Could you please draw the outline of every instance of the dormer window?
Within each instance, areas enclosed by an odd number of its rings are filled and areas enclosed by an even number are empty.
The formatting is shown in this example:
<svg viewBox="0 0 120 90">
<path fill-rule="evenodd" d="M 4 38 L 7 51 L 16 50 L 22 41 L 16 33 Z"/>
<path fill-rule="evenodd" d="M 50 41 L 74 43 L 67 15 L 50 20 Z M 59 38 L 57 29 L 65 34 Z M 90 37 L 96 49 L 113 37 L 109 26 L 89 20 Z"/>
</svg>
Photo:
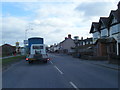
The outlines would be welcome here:
<svg viewBox="0 0 120 90">
<path fill-rule="evenodd" d="M 100 29 L 103 29 L 104 27 L 103 23 L 101 23 Z"/>
<path fill-rule="evenodd" d="M 95 27 L 93 31 L 96 32 L 96 31 Z"/>
<path fill-rule="evenodd" d="M 117 20 L 114 16 L 111 23 L 112 24 L 118 23 L 117 22 Z"/>
</svg>

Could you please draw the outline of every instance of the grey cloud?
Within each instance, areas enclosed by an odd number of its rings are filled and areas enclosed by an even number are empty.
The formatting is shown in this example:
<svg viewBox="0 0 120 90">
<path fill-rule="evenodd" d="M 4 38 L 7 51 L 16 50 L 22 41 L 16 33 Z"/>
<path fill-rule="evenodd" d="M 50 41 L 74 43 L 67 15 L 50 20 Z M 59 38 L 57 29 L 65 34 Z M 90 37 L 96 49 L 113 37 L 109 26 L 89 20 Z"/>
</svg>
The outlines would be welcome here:
<svg viewBox="0 0 120 90">
<path fill-rule="evenodd" d="M 109 6 L 111 5 L 111 2 L 91 2 L 93 3 L 89 2 L 91 3 L 81 3 L 80 5 L 75 8 L 75 10 L 80 11 L 78 12 L 82 12 L 85 14 L 83 15 L 89 17 L 94 16 L 100 16 L 107 15 Z"/>
</svg>

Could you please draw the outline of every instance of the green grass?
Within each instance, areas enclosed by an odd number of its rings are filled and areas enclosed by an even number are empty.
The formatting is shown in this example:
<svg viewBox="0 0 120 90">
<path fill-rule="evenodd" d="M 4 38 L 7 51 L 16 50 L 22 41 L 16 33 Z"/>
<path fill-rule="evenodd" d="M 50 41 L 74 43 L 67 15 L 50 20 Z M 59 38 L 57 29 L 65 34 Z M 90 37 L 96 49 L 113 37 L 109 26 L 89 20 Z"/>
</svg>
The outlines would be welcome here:
<svg viewBox="0 0 120 90">
<path fill-rule="evenodd" d="M 25 59 L 25 56 L 15 56 L 17 57 L 13 57 L 2 59 L 2 63 L 3 67 L 5 65 L 11 64 L 15 62 L 17 62 L 21 60 Z"/>
</svg>

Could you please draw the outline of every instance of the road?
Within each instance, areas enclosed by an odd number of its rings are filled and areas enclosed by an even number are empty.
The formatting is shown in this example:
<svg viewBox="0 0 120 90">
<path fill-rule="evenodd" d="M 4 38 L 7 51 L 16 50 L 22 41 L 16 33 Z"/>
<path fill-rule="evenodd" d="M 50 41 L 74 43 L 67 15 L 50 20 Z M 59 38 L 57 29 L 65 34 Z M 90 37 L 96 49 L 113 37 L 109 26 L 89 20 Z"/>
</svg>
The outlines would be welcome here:
<svg viewBox="0 0 120 90">
<path fill-rule="evenodd" d="M 50 54 L 51 59 L 47 64 L 43 63 L 40 63 L 36 62 L 32 64 L 28 64 L 25 60 L 19 62 L 12 66 L 7 70 L 2 73 L 2 87 L 5 88 L 77 88 L 117 88 L 118 86 L 118 71 L 103 67 L 88 63 L 84 61 L 79 59 L 73 58 L 71 56 L 56 54 Z"/>
</svg>

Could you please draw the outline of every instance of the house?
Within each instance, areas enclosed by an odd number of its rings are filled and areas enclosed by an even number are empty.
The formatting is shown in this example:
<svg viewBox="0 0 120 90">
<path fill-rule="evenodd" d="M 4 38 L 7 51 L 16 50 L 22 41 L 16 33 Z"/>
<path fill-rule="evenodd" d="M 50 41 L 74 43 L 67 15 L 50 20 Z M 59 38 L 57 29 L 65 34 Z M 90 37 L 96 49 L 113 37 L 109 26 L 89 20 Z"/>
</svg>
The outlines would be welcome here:
<svg viewBox="0 0 120 90">
<path fill-rule="evenodd" d="M 72 53 L 73 51 L 72 47 L 76 47 L 75 46 L 74 40 L 71 38 L 71 34 L 69 34 L 67 38 L 66 36 L 64 41 L 63 39 L 63 41 L 59 43 L 60 51 L 60 52 L 67 53 Z"/>
<path fill-rule="evenodd" d="M 74 51 L 73 56 L 76 57 L 80 58 L 82 55 L 82 57 L 86 55 L 90 56 L 93 55 L 93 49 L 92 51 L 93 42 L 92 38 L 88 38 L 84 39 L 83 38 L 82 36 L 81 39 L 76 38 L 78 39 L 75 38 L 79 36 L 75 36 L 74 39 L 75 47 L 71 49 L 75 50 Z"/>
<path fill-rule="evenodd" d="M 91 29 L 90 28 L 90 33 L 94 34 L 93 35 L 93 44 L 101 37 L 101 33 L 99 29 L 99 22 L 92 22 Z"/>
<path fill-rule="evenodd" d="M 59 44 L 53 44 L 55 45 L 51 45 L 49 49 L 50 52 L 59 52 L 60 46 L 59 48 Z"/>
<path fill-rule="evenodd" d="M 93 33 L 93 37 L 94 49 L 94 55 L 97 56 L 108 56 L 109 52 L 111 48 L 110 47 L 111 42 L 112 44 L 115 43 L 115 39 L 111 37 L 110 36 L 110 29 L 109 31 L 110 25 L 109 27 L 110 18 L 108 17 L 100 17 L 99 22 L 97 23 L 93 23 L 93 25 L 91 27 L 90 33 Z M 97 26 L 97 31 L 96 29 Z"/>
<path fill-rule="evenodd" d="M 49 48 L 50 53 L 51 52 L 54 52 L 54 45 L 51 45 Z"/>
<path fill-rule="evenodd" d="M 105 38 L 109 36 L 109 32 L 108 28 L 109 18 L 107 17 L 100 17 L 99 22 L 99 27 L 100 35 L 101 37 L 99 38 Z"/>
<path fill-rule="evenodd" d="M 79 40 L 78 52 L 83 56 L 84 55 L 93 55 L 93 49 L 92 51 L 93 43 L 93 39 L 91 38 L 82 39 L 84 38 L 82 36 L 81 40 Z"/>
<path fill-rule="evenodd" d="M 78 43 L 77 42 L 78 45 L 76 46 L 83 46 L 84 45 L 93 44 L 93 38 L 89 38 L 83 39 L 83 37 L 81 37 L 81 39 L 77 41 Z M 74 41 L 75 43 L 75 40 Z"/>
<path fill-rule="evenodd" d="M 86 38 L 88 39 L 84 39 L 84 41 L 83 45 L 93 44 L 93 42 L 92 38 Z"/>
<path fill-rule="evenodd" d="M 97 54 L 96 52 L 96 56 L 107 56 L 107 42 L 105 42 L 109 39 L 107 39 L 109 36 L 109 31 L 108 27 L 109 19 L 108 17 L 100 17 L 99 22 L 99 29 L 98 27 L 100 34 L 100 38 L 95 42 L 95 46 L 96 48 L 95 47 Z"/>
<path fill-rule="evenodd" d="M 119 57 L 120 55 L 120 2 L 118 5 L 118 9 L 113 11 L 113 9 L 111 12 L 109 16 L 110 17 L 109 26 L 110 36 L 108 36 L 114 38 L 116 42 L 115 43 L 111 43 L 109 49 L 110 47 L 110 51 L 108 52 L 113 52 L 113 53 L 118 55 Z"/>
<path fill-rule="evenodd" d="M 109 16 L 110 17 L 100 17 L 99 22 L 93 22 L 91 26 L 90 33 L 94 34 L 93 35 L 94 52 L 94 55 L 97 56 L 114 56 L 118 55 L 119 57 L 120 53 L 120 1 L 118 4 L 118 9 L 116 10 L 111 10 L 111 12 Z"/>
<path fill-rule="evenodd" d="M 78 46 L 83 46 L 84 42 L 83 38 L 82 36 L 80 40 L 78 40 L 78 43 L 79 41 Z"/>
<path fill-rule="evenodd" d="M 9 44 L 5 44 L 1 46 L 2 48 L 2 56 L 8 56 L 13 54 L 13 53 L 16 49 L 16 47 Z"/>
</svg>

